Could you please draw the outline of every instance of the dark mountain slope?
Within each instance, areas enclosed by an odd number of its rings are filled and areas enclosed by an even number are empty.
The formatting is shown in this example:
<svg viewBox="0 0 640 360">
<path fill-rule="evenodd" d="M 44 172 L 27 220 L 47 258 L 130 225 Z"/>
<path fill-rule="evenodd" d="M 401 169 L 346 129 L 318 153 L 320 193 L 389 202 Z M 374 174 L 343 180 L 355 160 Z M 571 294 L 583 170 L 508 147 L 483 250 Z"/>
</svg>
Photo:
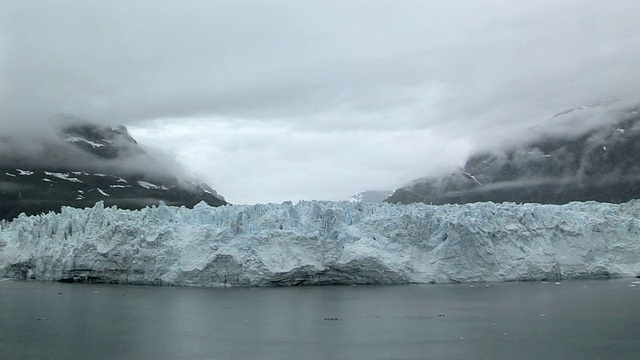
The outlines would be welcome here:
<svg viewBox="0 0 640 360">
<path fill-rule="evenodd" d="M 74 124 L 63 128 L 56 135 L 40 137 L 36 140 L 29 138 L 3 137 L 0 142 L 0 219 L 11 220 L 23 212 L 29 215 L 52 211 L 60 211 L 62 206 L 89 207 L 101 200 L 108 206 L 115 205 L 120 208 L 139 209 L 162 201 L 169 205 L 184 205 L 190 207 L 202 201 L 214 206 L 227 204 L 223 198 L 207 185 L 183 179 L 172 168 L 174 162 L 150 154 L 143 150 L 129 134 L 124 126 L 110 128 L 89 124 Z"/>
<path fill-rule="evenodd" d="M 435 204 L 479 202 L 483 201 L 523 203 L 527 202 L 561 204 L 573 201 L 596 201 L 618 203 L 640 198 L 640 122 L 639 107 L 634 107 L 617 114 L 616 120 L 571 137 L 557 135 L 547 135 L 526 143 L 514 146 L 504 151 L 480 153 L 470 157 L 462 169 L 444 177 L 419 179 L 398 190 L 385 201 L 396 203 L 422 202 Z"/>
</svg>

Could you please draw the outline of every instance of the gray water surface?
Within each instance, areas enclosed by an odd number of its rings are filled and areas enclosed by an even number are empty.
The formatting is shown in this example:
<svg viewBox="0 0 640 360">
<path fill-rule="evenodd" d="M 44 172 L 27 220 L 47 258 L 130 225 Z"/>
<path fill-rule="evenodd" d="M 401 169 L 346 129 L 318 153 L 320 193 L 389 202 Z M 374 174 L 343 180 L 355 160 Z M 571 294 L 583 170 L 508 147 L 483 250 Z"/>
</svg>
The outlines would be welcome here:
<svg viewBox="0 0 640 360">
<path fill-rule="evenodd" d="M 48 283 L 31 281 L 0 281 L 0 359 L 381 359 L 640 359 L 640 282 L 637 278 L 616 280 L 568 281 L 561 284 L 535 282 L 443 285 L 299 287 L 293 288 L 224 288 L 218 289 Z"/>
</svg>

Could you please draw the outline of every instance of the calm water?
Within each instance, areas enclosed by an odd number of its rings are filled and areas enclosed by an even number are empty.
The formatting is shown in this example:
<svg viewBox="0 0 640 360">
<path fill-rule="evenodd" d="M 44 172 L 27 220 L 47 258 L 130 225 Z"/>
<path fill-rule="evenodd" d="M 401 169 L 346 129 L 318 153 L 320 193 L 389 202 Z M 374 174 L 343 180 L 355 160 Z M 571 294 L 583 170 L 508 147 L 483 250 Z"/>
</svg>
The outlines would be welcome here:
<svg viewBox="0 0 640 360">
<path fill-rule="evenodd" d="M 622 359 L 640 359 L 640 283 L 638 278 L 606 281 L 570 281 L 561 283 L 516 283 L 449 285 L 210 289 L 70 284 L 35 282 L 0 281 L 0 358 L 95 359 Z"/>
</svg>

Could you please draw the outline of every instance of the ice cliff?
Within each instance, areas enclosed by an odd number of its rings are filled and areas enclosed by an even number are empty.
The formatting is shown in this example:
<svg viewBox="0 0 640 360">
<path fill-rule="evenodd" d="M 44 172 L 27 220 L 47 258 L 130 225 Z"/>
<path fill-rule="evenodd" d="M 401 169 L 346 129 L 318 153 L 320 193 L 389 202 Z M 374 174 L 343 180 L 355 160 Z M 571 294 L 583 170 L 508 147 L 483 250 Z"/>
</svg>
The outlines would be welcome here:
<svg viewBox="0 0 640 360">
<path fill-rule="evenodd" d="M 11 222 L 0 221 L 0 277 L 29 277 L 44 280 L 70 280 L 115 283 L 209 286 L 240 286 L 425 283 L 531 280 L 640 275 L 640 200 L 622 204 L 608 204 L 591 202 L 562 205 L 476 203 L 472 204 L 434 206 L 423 204 L 408 205 L 320 202 L 309 202 L 239 206 L 211 207 L 202 203 L 193 208 L 160 206 L 131 211 L 106 207 L 101 203 L 87 209 L 63 208 L 62 212 L 29 217 L 22 215 Z"/>
</svg>

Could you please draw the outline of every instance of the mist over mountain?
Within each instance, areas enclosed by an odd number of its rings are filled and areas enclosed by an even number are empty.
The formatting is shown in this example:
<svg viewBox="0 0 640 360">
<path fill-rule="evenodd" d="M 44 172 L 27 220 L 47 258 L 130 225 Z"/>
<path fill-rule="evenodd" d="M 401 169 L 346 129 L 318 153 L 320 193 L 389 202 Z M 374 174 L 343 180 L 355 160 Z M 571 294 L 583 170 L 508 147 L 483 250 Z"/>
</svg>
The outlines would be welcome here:
<svg viewBox="0 0 640 360">
<path fill-rule="evenodd" d="M 87 123 L 77 119 L 65 118 L 59 128 L 44 127 L 38 132 L 10 132 L 0 138 L 0 219 L 13 219 L 23 212 L 30 215 L 51 211 L 60 211 L 62 206 L 91 207 L 98 201 L 103 201 L 108 206 L 115 205 L 120 208 L 135 209 L 157 204 L 161 201 L 171 205 L 190 207 L 202 201 L 213 206 L 225 205 L 226 201 L 205 183 L 189 178 L 170 155 L 153 152 L 142 147 L 129 134 L 125 126 L 109 127 Z"/>
<path fill-rule="evenodd" d="M 353 203 L 381 203 L 387 198 L 393 194 L 393 191 L 387 190 L 370 190 L 368 191 L 363 191 L 353 195 L 346 200 Z"/>
<path fill-rule="evenodd" d="M 640 198 L 640 106 L 628 106 L 613 112 L 602 111 L 603 104 L 592 104 L 559 112 L 549 119 L 549 123 L 531 128 L 531 133 L 526 136 L 520 136 L 503 149 L 484 150 L 470 156 L 462 168 L 446 176 L 420 178 L 399 189 L 385 201 L 395 203 L 406 203 L 421 202 L 435 204 L 480 202 L 484 201 L 503 202 L 563 204 L 573 201 L 594 201 L 618 203 Z"/>
</svg>

